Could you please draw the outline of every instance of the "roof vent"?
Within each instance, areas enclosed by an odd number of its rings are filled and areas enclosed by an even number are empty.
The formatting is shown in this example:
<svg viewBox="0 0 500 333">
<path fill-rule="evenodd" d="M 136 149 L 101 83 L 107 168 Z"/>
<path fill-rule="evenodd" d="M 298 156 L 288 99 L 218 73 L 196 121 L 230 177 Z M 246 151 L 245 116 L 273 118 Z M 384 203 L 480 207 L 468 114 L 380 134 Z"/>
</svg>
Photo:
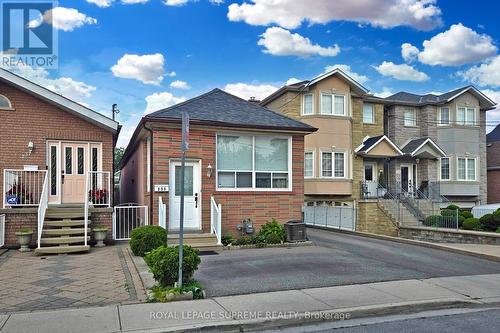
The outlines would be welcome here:
<svg viewBox="0 0 500 333">
<path fill-rule="evenodd" d="M 252 103 L 256 103 L 257 104 L 261 102 L 261 101 L 256 99 L 256 97 L 252 96 L 248 101 Z"/>
</svg>

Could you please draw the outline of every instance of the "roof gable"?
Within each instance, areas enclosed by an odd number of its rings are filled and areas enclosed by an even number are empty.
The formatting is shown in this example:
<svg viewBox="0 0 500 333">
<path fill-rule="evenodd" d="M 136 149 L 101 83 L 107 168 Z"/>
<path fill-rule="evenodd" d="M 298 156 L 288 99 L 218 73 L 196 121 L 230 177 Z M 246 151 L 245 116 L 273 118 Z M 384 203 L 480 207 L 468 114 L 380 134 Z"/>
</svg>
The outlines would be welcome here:
<svg viewBox="0 0 500 333">
<path fill-rule="evenodd" d="M 316 131 L 316 128 L 283 115 L 256 104 L 247 101 L 217 88 L 211 91 L 186 101 L 162 110 L 157 111 L 146 116 L 145 119 L 150 121 L 161 120 L 181 120 L 184 112 L 188 113 L 191 121 L 214 125 L 238 127 L 253 128 L 261 128 L 281 130 L 290 130 L 310 132 Z"/>
<path fill-rule="evenodd" d="M 446 153 L 431 139 L 427 137 L 422 138 L 414 139 L 407 142 L 401 149 L 404 153 L 413 157 L 417 157 L 421 155 L 423 157 L 429 157 L 433 158 L 446 157 Z"/>
<path fill-rule="evenodd" d="M 500 125 L 497 125 L 491 132 L 486 135 L 488 143 L 500 141 Z"/>
<path fill-rule="evenodd" d="M 361 145 L 356 148 L 355 152 L 361 155 L 382 156 L 402 156 L 403 152 L 398 148 L 396 144 L 391 141 L 388 137 L 384 135 L 372 137 L 366 137 Z"/>
<path fill-rule="evenodd" d="M 67 98 L 15 74 L 0 67 L 0 80 L 6 83 L 44 100 L 53 105 L 100 127 L 116 133 L 119 129 L 119 123 L 101 114 L 86 107 Z"/>
</svg>

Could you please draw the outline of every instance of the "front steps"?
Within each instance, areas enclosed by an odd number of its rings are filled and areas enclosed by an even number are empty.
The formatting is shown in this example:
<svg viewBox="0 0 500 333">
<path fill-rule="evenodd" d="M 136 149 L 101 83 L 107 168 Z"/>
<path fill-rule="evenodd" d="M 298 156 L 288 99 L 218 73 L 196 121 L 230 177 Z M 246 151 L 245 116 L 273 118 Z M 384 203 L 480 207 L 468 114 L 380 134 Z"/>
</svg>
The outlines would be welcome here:
<svg viewBox="0 0 500 333">
<path fill-rule="evenodd" d="M 85 246 L 84 210 L 84 206 L 49 206 L 46 212 L 42 234 L 40 248 L 35 249 L 35 253 L 40 255 L 47 254 L 60 254 L 84 252 L 89 252 L 90 245 Z M 91 222 L 89 213 L 87 233 L 87 241 L 90 241 L 91 230 L 90 226 Z"/>
<path fill-rule="evenodd" d="M 188 245 L 201 251 L 205 251 L 221 249 L 222 245 L 217 245 L 217 238 L 214 234 L 206 233 L 186 233 L 185 231 L 183 239 L 183 244 Z M 169 233 L 167 242 L 168 246 L 177 246 L 179 243 L 179 233 Z"/>
</svg>

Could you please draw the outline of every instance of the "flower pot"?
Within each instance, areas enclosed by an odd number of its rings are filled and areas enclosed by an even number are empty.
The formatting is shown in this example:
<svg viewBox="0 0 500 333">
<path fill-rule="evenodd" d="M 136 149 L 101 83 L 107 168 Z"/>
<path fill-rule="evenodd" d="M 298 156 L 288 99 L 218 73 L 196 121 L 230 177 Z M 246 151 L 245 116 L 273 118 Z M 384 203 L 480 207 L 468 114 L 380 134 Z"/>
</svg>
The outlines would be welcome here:
<svg viewBox="0 0 500 333">
<path fill-rule="evenodd" d="M 33 232 L 16 232 L 16 234 L 20 247 L 19 251 L 22 252 L 26 252 L 31 251 L 29 247 L 32 237 Z"/>
<path fill-rule="evenodd" d="M 101 229 L 97 230 L 94 230 L 94 238 L 96 242 L 97 242 L 96 247 L 103 247 L 105 246 L 104 242 L 105 238 L 106 240 L 107 230 Z"/>
</svg>

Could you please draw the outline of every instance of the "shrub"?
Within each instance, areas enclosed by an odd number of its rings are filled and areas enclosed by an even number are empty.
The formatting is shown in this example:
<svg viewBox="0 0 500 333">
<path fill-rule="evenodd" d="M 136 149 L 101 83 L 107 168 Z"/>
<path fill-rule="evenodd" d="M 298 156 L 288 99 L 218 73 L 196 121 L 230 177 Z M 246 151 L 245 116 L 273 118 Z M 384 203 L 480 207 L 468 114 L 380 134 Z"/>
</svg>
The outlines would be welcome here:
<svg viewBox="0 0 500 333">
<path fill-rule="evenodd" d="M 442 220 L 442 217 L 439 215 L 431 215 L 433 216 L 428 216 L 423 223 L 426 226 L 430 226 L 434 227 L 435 226 L 439 226 Z"/>
<path fill-rule="evenodd" d="M 462 228 L 466 230 L 472 230 L 479 231 L 483 230 L 483 226 L 478 218 L 468 218 L 463 222 L 463 226 Z"/>
<path fill-rule="evenodd" d="M 179 246 L 171 247 L 161 246 L 148 253 L 144 258 L 145 261 L 149 267 L 156 281 L 163 287 L 172 286 L 178 281 L 179 259 L 178 250 L 179 252 Z M 201 261 L 197 250 L 189 246 L 185 245 L 183 247 L 183 283 L 186 283 L 191 280 Z"/>
<path fill-rule="evenodd" d="M 234 237 L 233 239 L 232 235 L 224 235 L 223 237 L 222 235 L 221 241 L 224 246 L 226 246 L 233 243 L 234 241 Z"/>
<path fill-rule="evenodd" d="M 461 214 L 459 215 L 464 217 L 464 219 L 471 218 L 473 217 L 473 214 L 469 211 L 462 211 L 459 213 Z"/>
<path fill-rule="evenodd" d="M 132 251 L 136 256 L 144 256 L 148 252 L 154 249 L 167 244 L 167 231 L 163 228 L 159 226 L 145 226 L 134 229 L 131 234 L 131 238 L 129 243 Z"/>
<path fill-rule="evenodd" d="M 487 214 L 483 215 L 480 219 L 480 221 L 486 231 L 496 231 L 500 226 L 500 221 L 495 220 L 495 213 L 498 213 L 496 212 L 492 213 L 494 214 Z M 500 218 L 500 214 L 496 215 Z"/>
<path fill-rule="evenodd" d="M 458 218 L 458 224 L 459 228 L 462 228 L 463 224 L 463 223 L 467 218 L 462 215 L 459 215 Z M 469 216 L 468 218 L 470 218 Z"/>
<path fill-rule="evenodd" d="M 271 244 L 277 244 L 286 241 L 286 232 L 284 226 L 280 224 L 274 219 L 273 219 L 261 226 L 260 235 L 264 237 L 266 243 Z"/>
<path fill-rule="evenodd" d="M 500 233 L 500 228 L 499 228 L 495 231 L 498 233 Z"/>
<path fill-rule="evenodd" d="M 493 213 L 493 219 L 500 224 L 500 209 L 499 209 Z M 500 228 L 500 225 L 499 226 Z"/>
<path fill-rule="evenodd" d="M 251 244 L 253 244 L 259 247 L 261 247 L 265 246 L 266 242 L 266 240 L 264 236 L 260 234 L 255 236 L 249 238 L 250 245 Z"/>
<path fill-rule="evenodd" d="M 233 245 L 237 245 L 238 246 L 243 245 L 247 245 L 251 244 L 250 239 L 249 237 L 244 236 L 237 239 L 233 242 Z"/>
<path fill-rule="evenodd" d="M 460 209 L 457 205 L 451 204 L 445 208 L 448 210 L 458 210 Z"/>
<path fill-rule="evenodd" d="M 456 210 L 451 210 L 446 208 L 446 209 L 441 210 L 441 216 L 446 217 L 456 217 L 457 215 L 457 214 Z"/>
</svg>

